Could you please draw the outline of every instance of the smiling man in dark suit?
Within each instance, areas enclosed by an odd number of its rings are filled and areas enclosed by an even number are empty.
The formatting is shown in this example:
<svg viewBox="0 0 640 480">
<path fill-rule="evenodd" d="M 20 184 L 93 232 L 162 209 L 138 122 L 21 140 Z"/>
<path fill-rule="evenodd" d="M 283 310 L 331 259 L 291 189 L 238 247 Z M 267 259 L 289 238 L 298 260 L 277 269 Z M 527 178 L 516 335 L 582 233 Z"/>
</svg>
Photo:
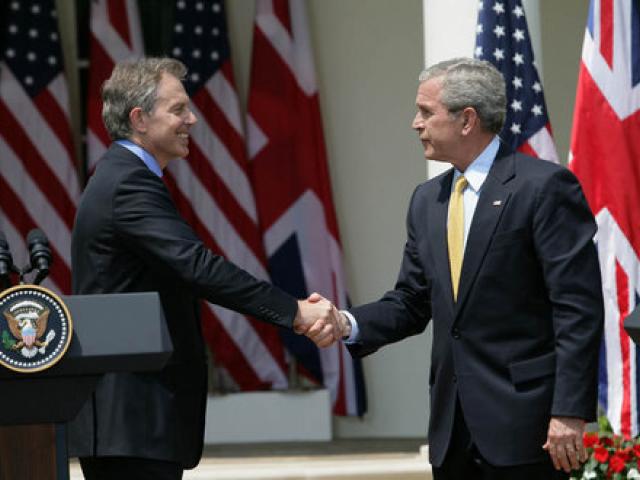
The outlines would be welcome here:
<svg viewBox="0 0 640 480">
<path fill-rule="evenodd" d="M 505 119 L 505 83 L 500 73 L 487 62 L 470 59 L 455 59 L 434 65 L 421 73 L 416 102 L 418 110 L 412 125 L 419 135 L 426 158 L 452 163 L 453 168 L 416 188 L 407 215 L 408 236 L 397 285 L 378 301 L 343 312 L 344 332 L 352 355 L 367 356 L 382 346 L 423 331 L 433 318 L 433 341 L 429 379 L 430 395 L 429 451 L 435 479 L 535 479 L 568 478 L 567 472 L 586 459 L 582 439 L 585 422 L 595 419 L 596 407 L 598 354 L 603 325 L 603 307 L 599 266 L 593 239 L 597 228 L 576 178 L 564 167 L 508 150 L 497 138 Z"/>
<path fill-rule="evenodd" d="M 163 58 L 119 63 L 103 87 L 103 121 L 114 142 L 100 161 L 84 193 L 78 209 L 72 240 L 73 294 L 155 291 L 159 293 L 174 348 L 173 354 L 165 368 L 157 373 L 106 374 L 91 398 L 69 428 L 71 454 L 79 457 L 86 480 L 118 479 L 155 480 L 182 478 L 183 469 L 196 466 L 202 453 L 207 380 L 206 357 L 199 316 L 199 300 L 203 299 L 307 335 L 320 346 L 327 346 L 340 337 L 339 314 L 328 302 L 312 303 L 299 301 L 268 283 L 257 279 L 209 250 L 180 216 L 161 178 L 163 169 L 172 161 L 188 155 L 189 131 L 196 121 L 182 82 L 187 70 L 179 61 Z"/>
</svg>

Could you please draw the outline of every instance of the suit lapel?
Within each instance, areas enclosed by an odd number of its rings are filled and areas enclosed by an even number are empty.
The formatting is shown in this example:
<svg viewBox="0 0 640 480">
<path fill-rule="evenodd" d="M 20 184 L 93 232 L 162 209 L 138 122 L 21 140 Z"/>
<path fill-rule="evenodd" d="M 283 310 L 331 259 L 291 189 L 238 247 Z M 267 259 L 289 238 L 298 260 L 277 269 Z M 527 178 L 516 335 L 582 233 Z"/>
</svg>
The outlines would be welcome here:
<svg viewBox="0 0 640 480">
<path fill-rule="evenodd" d="M 430 213 L 431 220 L 429 226 L 432 230 L 430 250 L 433 254 L 437 278 L 443 279 L 443 288 L 444 292 L 448 292 L 447 299 L 447 304 L 452 316 L 454 312 L 454 305 L 452 296 L 451 273 L 448 258 L 447 233 L 447 220 L 452 178 L 453 178 L 453 168 L 449 172 L 440 179 L 440 187 L 436 201 L 432 203 L 432 209 Z"/>
<path fill-rule="evenodd" d="M 499 152 L 483 185 L 474 214 L 467 240 L 460 279 L 458 298 L 455 308 L 456 317 L 458 315 L 472 287 L 480 267 L 485 257 L 487 249 L 503 212 L 507 205 L 511 194 L 506 184 L 515 174 L 515 157 L 512 153 L 504 156 Z"/>
</svg>

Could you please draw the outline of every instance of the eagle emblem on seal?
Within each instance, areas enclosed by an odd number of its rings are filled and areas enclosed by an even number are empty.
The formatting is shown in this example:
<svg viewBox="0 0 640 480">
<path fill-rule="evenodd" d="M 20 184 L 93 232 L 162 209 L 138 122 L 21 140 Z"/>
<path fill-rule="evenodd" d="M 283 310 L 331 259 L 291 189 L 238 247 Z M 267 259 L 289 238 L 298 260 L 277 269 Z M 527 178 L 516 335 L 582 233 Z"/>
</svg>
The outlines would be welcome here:
<svg viewBox="0 0 640 480">
<path fill-rule="evenodd" d="M 0 366 L 19 373 L 32 373 L 44 371 L 60 361 L 70 346 L 73 334 L 73 323 L 69 312 L 62 299 L 53 292 L 38 285 L 18 285 L 0 292 Z"/>
<path fill-rule="evenodd" d="M 28 301 L 18 303 L 10 309 L 3 312 L 5 318 L 12 336 L 15 338 L 15 343 L 11 342 L 11 350 L 20 352 L 23 357 L 30 358 L 34 357 L 37 353 L 46 354 L 46 348 L 55 337 L 55 331 L 50 329 L 47 334 L 47 326 L 50 310 L 35 302 Z"/>
</svg>

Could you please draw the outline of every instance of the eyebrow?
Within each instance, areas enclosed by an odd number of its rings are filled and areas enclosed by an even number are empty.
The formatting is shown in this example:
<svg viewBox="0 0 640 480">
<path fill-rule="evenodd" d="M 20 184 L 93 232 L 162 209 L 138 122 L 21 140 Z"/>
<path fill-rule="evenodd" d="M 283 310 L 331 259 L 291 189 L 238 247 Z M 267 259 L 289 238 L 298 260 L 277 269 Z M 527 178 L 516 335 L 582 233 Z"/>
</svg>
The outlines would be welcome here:
<svg viewBox="0 0 640 480">
<path fill-rule="evenodd" d="M 169 107 L 170 110 L 179 109 L 181 109 L 189 105 L 190 102 L 188 98 L 183 100 L 179 100 L 171 104 Z"/>
</svg>

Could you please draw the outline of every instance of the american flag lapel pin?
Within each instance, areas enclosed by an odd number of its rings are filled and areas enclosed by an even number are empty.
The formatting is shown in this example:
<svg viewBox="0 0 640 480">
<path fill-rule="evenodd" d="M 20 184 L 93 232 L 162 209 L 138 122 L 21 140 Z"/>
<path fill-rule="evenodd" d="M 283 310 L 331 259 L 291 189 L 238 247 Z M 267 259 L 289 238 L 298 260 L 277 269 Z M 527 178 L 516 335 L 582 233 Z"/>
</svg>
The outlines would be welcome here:
<svg viewBox="0 0 640 480">
<path fill-rule="evenodd" d="M 500 200 L 494 200 L 492 204 L 492 205 L 497 207 L 502 205 L 502 201 Z"/>
</svg>

